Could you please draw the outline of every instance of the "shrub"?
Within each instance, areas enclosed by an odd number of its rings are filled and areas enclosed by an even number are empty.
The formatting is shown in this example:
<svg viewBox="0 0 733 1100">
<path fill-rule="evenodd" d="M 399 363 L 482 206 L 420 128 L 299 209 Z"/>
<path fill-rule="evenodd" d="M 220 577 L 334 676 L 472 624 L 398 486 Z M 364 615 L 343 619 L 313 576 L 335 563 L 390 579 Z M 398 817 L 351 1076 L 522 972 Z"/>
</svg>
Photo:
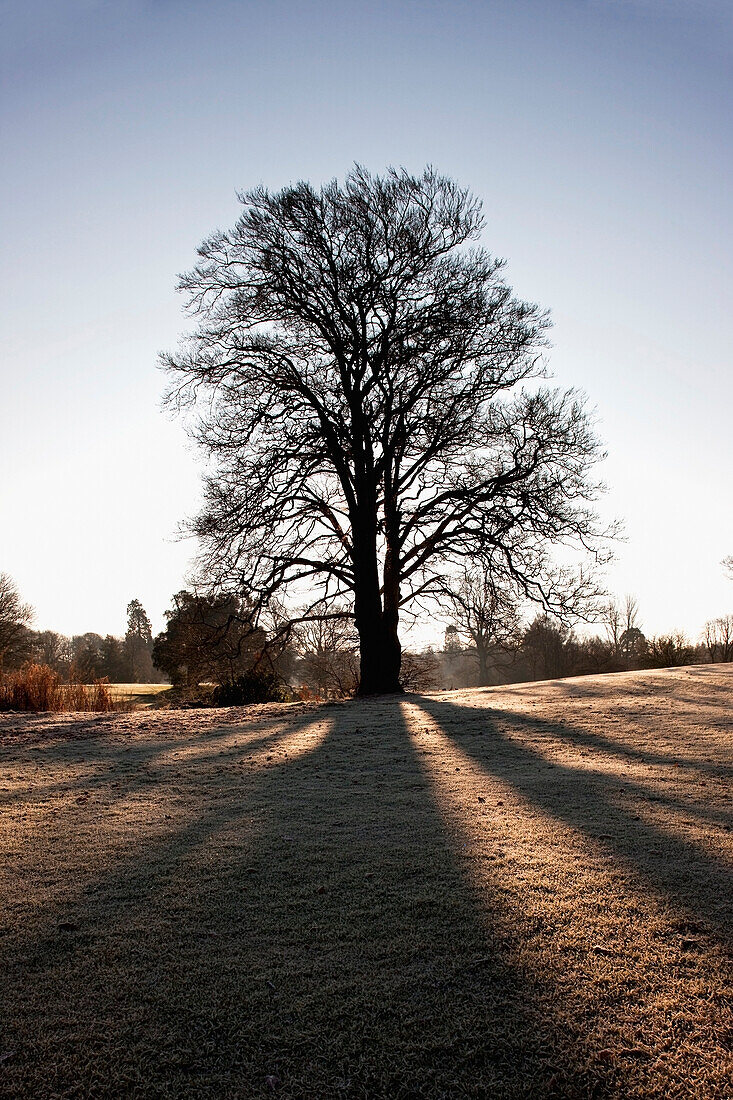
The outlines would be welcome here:
<svg viewBox="0 0 733 1100">
<path fill-rule="evenodd" d="M 0 709 L 26 711 L 58 711 L 62 709 L 63 693 L 61 676 L 46 665 L 29 663 L 20 670 L 6 675 L 0 683 Z"/>
<path fill-rule="evenodd" d="M 279 678 L 274 672 L 253 670 L 215 688 L 212 694 L 212 702 L 214 706 L 232 706 L 271 702 L 282 702 L 287 700 L 287 695 Z"/>
<path fill-rule="evenodd" d="M 194 708 L 203 708 L 213 706 L 213 694 L 217 687 L 209 683 L 174 687 L 169 698 L 173 707 Z"/>
<path fill-rule="evenodd" d="M 10 710 L 32 712 L 71 712 L 75 711 L 100 712 L 125 709 L 125 703 L 113 699 L 107 681 L 97 680 L 90 686 L 75 680 L 63 684 L 60 675 L 45 664 L 29 663 L 18 671 L 8 675 L 0 681 L 0 710 Z"/>
</svg>

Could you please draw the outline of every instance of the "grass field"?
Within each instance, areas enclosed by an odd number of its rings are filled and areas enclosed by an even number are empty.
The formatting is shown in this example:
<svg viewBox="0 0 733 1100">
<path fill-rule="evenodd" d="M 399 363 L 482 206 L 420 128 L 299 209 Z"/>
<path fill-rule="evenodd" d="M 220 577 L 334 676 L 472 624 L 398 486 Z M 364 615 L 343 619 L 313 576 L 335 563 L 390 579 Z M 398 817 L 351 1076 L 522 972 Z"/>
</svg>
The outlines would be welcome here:
<svg viewBox="0 0 733 1100">
<path fill-rule="evenodd" d="M 714 666 L 320 706 L 299 704 L 213 711 L 141 711 L 111 715 L 0 716 L 0 999 L 0 1095 L 9 1097 L 384 1098 L 721 1098 L 731 1096 L 731 769 L 733 666 Z"/>
<path fill-rule="evenodd" d="M 130 704 L 133 708 L 159 706 L 166 701 L 172 690 L 171 685 L 167 683 L 154 683 L 150 684 L 132 683 L 127 684 L 117 683 L 108 685 L 114 700 L 121 700 Z"/>
</svg>

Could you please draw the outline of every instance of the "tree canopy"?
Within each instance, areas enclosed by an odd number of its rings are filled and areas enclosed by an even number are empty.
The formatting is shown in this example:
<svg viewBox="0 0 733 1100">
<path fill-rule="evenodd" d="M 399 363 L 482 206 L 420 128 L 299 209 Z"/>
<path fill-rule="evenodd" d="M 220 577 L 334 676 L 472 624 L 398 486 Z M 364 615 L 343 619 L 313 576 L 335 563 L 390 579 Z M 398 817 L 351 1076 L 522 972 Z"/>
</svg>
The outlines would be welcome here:
<svg viewBox="0 0 733 1100">
<path fill-rule="evenodd" d="M 176 353 L 162 357 L 172 376 L 170 399 L 193 412 L 196 436 L 215 462 L 205 484 L 205 504 L 192 526 L 202 545 L 202 567 L 224 587 L 245 593 L 260 608 L 274 599 L 301 603 L 301 619 L 332 604 L 336 616 L 347 599 L 360 639 L 360 693 L 399 690 L 400 658 L 399 620 L 406 610 L 444 590 L 446 576 L 469 560 L 491 556 L 525 596 L 552 610 L 570 575 L 552 567 L 551 546 L 558 543 L 597 553 L 600 533 L 591 505 L 596 489 L 589 476 L 600 450 L 579 395 L 539 385 L 549 318 L 539 307 L 516 298 L 504 278 L 504 263 L 476 244 L 484 225 L 480 202 L 467 191 L 429 167 L 420 176 L 394 169 L 378 177 L 356 165 L 341 185 L 334 181 L 319 189 L 304 181 L 273 194 L 262 187 L 239 196 L 244 211 L 232 230 L 216 232 L 199 247 L 199 264 L 179 281 L 197 325 Z M 583 594 L 592 586 L 586 569 L 574 572 L 573 591 Z"/>
<path fill-rule="evenodd" d="M 183 590 L 173 597 L 173 608 L 166 613 L 167 627 L 154 641 L 153 656 L 155 666 L 165 672 L 175 687 L 195 688 L 202 682 L 221 684 L 234 682 L 241 675 L 251 670 L 261 656 L 265 642 L 263 631 L 254 628 L 241 599 L 230 595 L 216 597 L 197 594 Z"/>
</svg>

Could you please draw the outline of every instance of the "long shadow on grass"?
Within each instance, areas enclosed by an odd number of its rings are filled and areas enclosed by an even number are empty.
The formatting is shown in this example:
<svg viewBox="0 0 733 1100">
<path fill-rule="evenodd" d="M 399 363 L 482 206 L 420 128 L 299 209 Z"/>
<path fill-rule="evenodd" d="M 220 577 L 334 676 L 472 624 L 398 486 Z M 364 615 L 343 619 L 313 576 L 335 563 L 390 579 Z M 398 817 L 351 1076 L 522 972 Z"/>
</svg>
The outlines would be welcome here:
<svg viewBox="0 0 733 1100">
<path fill-rule="evenodd" d="M 615 740 L 592 731 L 580 728 L 575 723 L 562 726 L 564 742 L 573 742 L 577 745 L 595 750 L 613 757 L 666 767 L 678 765 L 691 771 L 731 780 L 733 776 L 733 767 L 724 764 L 692 757 L 688 753 L 675 751 L 663 752 L 649 748 L 640 749 L 622 740 Z M 554 725 L 524 712 L 502 709 L 501 715 L 517 727 L 524 727 L 552 733 Z M 614 706 L 610 713 L 614 718 L 623 717 L 638 728 L 642 723 L 628 708 L 620 709 Z M 655 716 L 655 722 L 642 724 L 658 728 L 658 716 Z"/>
<path fill-rule="evenodd" d="M 733 768 L 722 764 L 716 765 L 693 758 L 683 753 L 661 753 L 632 746 L 581 728 L 574 724 L 560 724 L 532 718 L 525 713 L 503 708 L 497 715 L 518 732 L 529 731 L 549 738 L 550 742 L 561 731 L 560 744 L 592 750 L 599 755 L 608 757 L 614 765 L 634 762 L 666 768 L 680 768 L 679 775 L 700 782 L 701 776 L 709 776 L 729 782 L 733 781 Z M 605 782 L 617 790 L 622 786 L 624 793 L 714 825 L 721 826 L 728 831 L 733 830 L 733 811 L 708 804 L 666 795 L 658 788 L 651 790 L 642 780 L 632 779 L 622 772 L 610 776 L 605 772 Z M 577 769 L 577 775 L 596 778 L 604 774 L 589 768 Z M 707 785 L 707 779 L 702 779 L 703 784 Z M 546 762 L 554 768 L 555 763 Z"/>
<path fill-rule="evenodd" d="M 552 1012 L 530 975 L 518 973 L 491 931 L 491 896 L 478 897 L 470 883 L 395 701 L 378 701 L 363 708 L 342 707 L 287 724 L 287 734 L 308 736 L 307 723 L 328 719 L 329 730 L 314 732 L 301 754 L 261 761 L 256 769 L 197 774 L 188 791 L 189 821 L 139 847 L 134 857 L 97 875 L 73 908 L 73 928 L 33 940 L 13 961 L 8 993 L 17 1017 L 18 1057 L 3 1064 L 5 1077 L 17 1094 L 95 1095 L 102 1083 L 139 1096 L 252 1097 L 276 1093 L 283 1097 L 436 1098 L 440 1097 L 559 1098 L 624 1095 L 600 1063 L 591 1068 L 581 1033 Z"/>
<path fill-rule="evenodd" d="M 303 740 L 302 751 L 310 751 L 307 734 L 328 721 L 314 709 L 283 722 L 281 718 L 251 723 L 255 729 L 246 731 L 247 723 L 210 729 L 206 734 L 186 737 L 180 730 L 172 737 L 109 743 L 91 738 L 46 747 L 46 764 L 54 763 L 57 767 L 86 765 L 93 770 L 58 782 L 19 784 L 19 802 L 60 795 L 64 801 L 52 821 L 39 817 L 50 839 L 64 838 L 67 849 L 79 844 L 91 849 L 78 883 L 70 883 L 63 909 L 39 914 L 37 905 L 33 915 L 61 921 L 78 910 L 92 912 L 103 908 L 111 896 L 129 900 L 134 904 L 147 895 L 147 889 L 226 824 L 246 820 L 248 811 L 240 796 L 249 770 L 266 782 L 266 772 L 278 764 L 277 757 L 287 762 L 294 742 Z M 57 935 L 35 937 L 34 956 L 57 945 Z M 114 830 L 123 843 L 105 844 Z M 115 826 L 114 817 L 119 810 L 124 820 Z M 188 752 L 182 759 L 172 758 L 175 751 Z M 64 856 L 63 846 L 53 854 Z M 24 930 L 26 940 L 33 927 Z"/>
<path fill-rule="evenodd" d="M 216 760 L 219 766 L 261 748 L 278 737 L 284 721 L 288 721 L 291 730 L 315 720 L 316 708 L 309 707 L 305 712 L 250 718 L 242 711 L 241 721 L 211 727 L 193 737 L 181 729 L 167 730 L 162 735 L 155 733 L 155 719 L 121 733 L 112 726 L 110 738 L 107 728 L 93 719 L 76 721 L 77 734 L 27 745 L 7 743 L 0 747 L 0 759 L 16 767 L 31 760 L 37 769 L 52 774 L 60 768 L 70 769 L 63 778 L 39 781 L 37 772 L 25 782 L 15 781 L 8 790 L 0 791 L 0 806 L 63 795 L 88 796 L 106 809 L 159 781 L 185 778 L 192 762 L 197 766 Z M 185 745 L 186 757 L 176 761 L 175 752 Z"/>
<path fill-rule="evenodd" d="M 575 828 L 590 839 L 599 842 L 627 867 L 641 875 L 654 890 L 686 909 L 727 941 L 731 927 L 730 901 L 733 896 L 733 878 L 728 867 L 697 846 L 627 812 L 618 802 L 618 789 L 631 787 L 625 776 L 564 765 L 511 736 L 512 727 L 522 733 L 528 726 L 560 743 L 577 740 L 577 731 L 557 722 L 537 721 L 500 710 L 489 712 L 430 697 L 421 697 L 415 702 L 489 774 L 505 782 L 551 818 Z M 663 801 L 684 815 L 694 812 L 688 804 L 666 796 L 655 796 L 649 800 Z"/>
<path fill-rule="evenodd" d="M 648 670 L 630 673 L 604 674 L 604 689 L 610 693 L 617 683 L 625 698 L 636 697 L 644 703 L 641 708 L 613 699 L 611 706 L 613 714 L 628 719 L 632 725 L 658 723 L 659 713 L 653 706 L 673 698 L 675 718 L 681 714 L 693 717 L 705 712 L 705 721 L 709 721 L 708 711 L 717 712 L 721 721 L 725 721 L 718 694 L 728 691 L 733 685 L 733 665 L 720 665 L 667 668 L 655 671 L 666 674 L 658 677 Z M 590 698 L 602 703 L 604 696 L 599 696 L 594 674 L 587 677 L 548 681 L 547 685 L 559 694 L 574 699 Z M 699 690 L 692 693 L 684 689 L 701 680 L 711 695 L 706 699 Z M 522 692 L 522 685 L 512 686 L 513 695 L 532 694 L 532 688 L 538 685 L 530 683 L 527 692 Z"/>
</svg>

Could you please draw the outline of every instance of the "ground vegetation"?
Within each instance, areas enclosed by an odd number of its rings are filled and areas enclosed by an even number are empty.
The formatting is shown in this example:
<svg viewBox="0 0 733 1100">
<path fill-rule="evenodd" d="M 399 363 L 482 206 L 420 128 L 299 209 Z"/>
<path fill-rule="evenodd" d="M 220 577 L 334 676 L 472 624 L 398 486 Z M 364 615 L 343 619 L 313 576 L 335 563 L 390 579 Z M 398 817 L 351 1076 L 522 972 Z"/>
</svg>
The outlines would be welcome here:
<svg viewBox="0 0 733 1100">
<path fill-rule="evenodd" d="M 0 1093 L 10 1097 L 125 1095 L 205 1100 L 223 1097 L 453 1099 L 727 1100 L 730 1093 L 731 920 L 730 715 L 733 666 L 706 666 L 358 702 L 92 716 L 0 715 L 0 969 L 4 979 L 0 1024 Z"/>
</svg>

